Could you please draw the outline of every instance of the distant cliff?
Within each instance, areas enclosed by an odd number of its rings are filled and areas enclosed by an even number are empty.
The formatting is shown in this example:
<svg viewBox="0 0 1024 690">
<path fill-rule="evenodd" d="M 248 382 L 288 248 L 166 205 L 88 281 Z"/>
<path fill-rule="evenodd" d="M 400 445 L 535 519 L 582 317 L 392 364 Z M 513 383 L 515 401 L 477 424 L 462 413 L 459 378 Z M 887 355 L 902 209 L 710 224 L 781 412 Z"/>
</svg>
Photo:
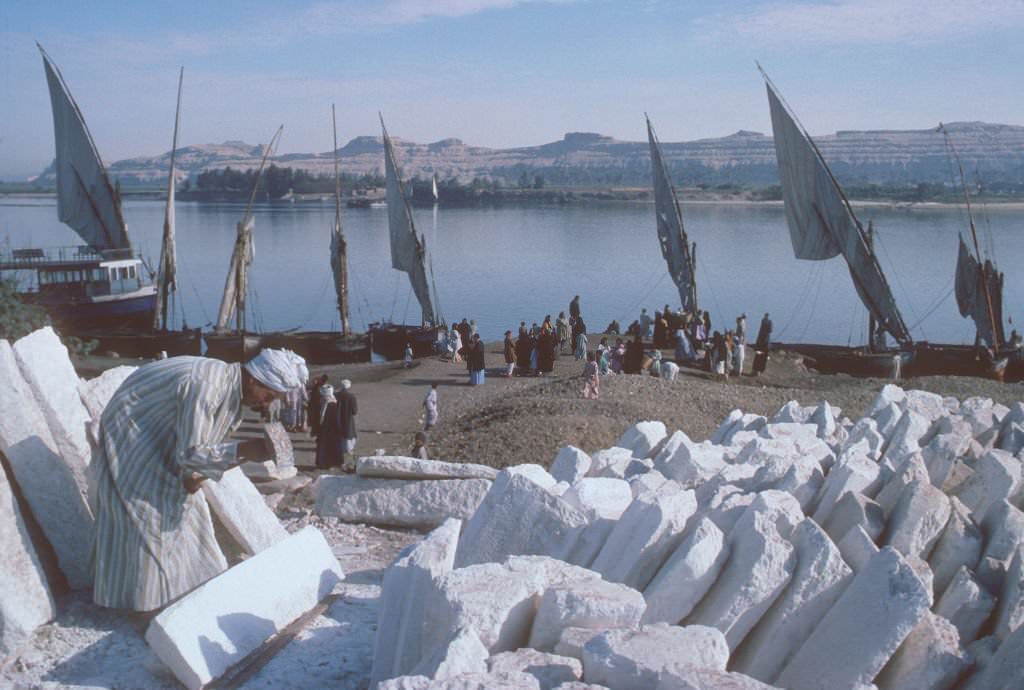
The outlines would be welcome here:
<svg viewBox="0 0 1024 690">
<path fill-rule="evenodd" d="M 406 177 L 437 175 L 442 180 L 455 178 L 464 183 L 480 178 L 513 185 L 540 174 L 547 185 L 582 186 L 605 185 L 644 186 L 651 183 L 648 143 L 620 141 L 596 133 L 567 133 L 562 140 L 528 148 L 496 149 L 468 145 L 454 137 L 425 145 L 393 138 L 397 157 Z M 845 131 L 814 138 L 841 183 L 852 186 L 933 184 L 951 181 L 951 168 L 943 135 L 934 129 Z M 662 142 L 664 155 L 675 183 L 681 185 L 768 187 L 778 183 L 773 139 L 758 132 L 740 131 L 726 137 L 682 142 Z M 1024 181 L 1024 126 L 972 122 L 947 124 L 970 178 L 977 172 L 986 185 L 1021 185 Z M 180 176 L 194 179 L 201 171 L 230 167 L 243 170 L 258 166 L 263 147 L 237 142 L 214 145 L 195 145 L 179 149 L 176 161 Z M 338 150 L 343 171 L 353 175 L 380 173 L 383 168 L 383 148 L 379 137 L 357 137 Z M 109 167 L 123 186 L 154 185 L 166 180 L 169 152 L 161 156 L 121 160 Z M 273 158 L 277 166 L 299 168 L 315 174 L 333 174 L 333 157 L 330 153 L 290 153 Z M 53 184 L 53 166 L 41 173 L 38 183 Z"/>
</svg>

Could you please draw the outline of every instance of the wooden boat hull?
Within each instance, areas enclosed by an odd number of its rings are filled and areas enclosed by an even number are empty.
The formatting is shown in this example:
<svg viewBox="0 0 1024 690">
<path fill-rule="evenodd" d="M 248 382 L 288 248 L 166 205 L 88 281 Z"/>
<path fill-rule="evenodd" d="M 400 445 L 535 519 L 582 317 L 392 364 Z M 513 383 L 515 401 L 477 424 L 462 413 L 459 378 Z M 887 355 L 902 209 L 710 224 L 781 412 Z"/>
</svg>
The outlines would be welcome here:
<svg viewBox="0 0 1024 690">
<path fill-rule="evenodd" d="M 438 335 L 442 327 L 420 326 L 413 326 L 401 324 L 371 324 L 369 330 L 372 352 L 389 360 L 403 360 L 406 343 L 411 343 L 414 357 L 424 357 L 436 354 L 435 346 Z"/>
<path fill-rule="evenodd" d="M 333 364 L 367 362 L 371 360 L 370 338 L 368 334 L 351 334 L 345 338 L 336 332 L 301 331 L 301 332 L 263 334 L 261 339 L 263 347 L 286 348 L 300 355 L 310 364 Z"/>
<path fill-rule="evenodd" d="M 206 344 L 205 356 L 219 359 L 228 362 L 244 362 L 258 354 L 262 347 L 261 335 L 249 333 L 207 333 L 202 336 Z"/>
<path fill-rule="evenodd" d="M 906 371 L 913 359 L 914 353 L 907 351 L 889 351 L 878 353 L 869 352 L 862 348 L 812 344 L 786 343 L 772 344 L 772 349 L 799 353 L 804 356 L 806 365 L 822 374 L 845 374 L 858 377 L 884 378 L 888 379 L 906 375 Z M 896 366 L 897 358 L 899 362 L 899 371 Z"/>
<path fill-rule="evenodd" d="M 110 331 L 90 330 L 85 331 L 61 330 L 62 334 L 86 340 L 97 340 L 96 351 L 100 353 L 112 352 L 122 357 L 145 358 L 158 358 L 162 352 L 172 357 L 185 355 L 200 356 L 202 348 L 202 336 L 199 328 L 186 330 L 172 331 L 114 330 Z"/>
<path fill-rule="evenodd" d="M 1011 358 L 1005 355 L 993 358 L 982 356 L 981 351 L 970 345 L 949 345 L 925 343 L 920 343 L 915 346 L 914 359 L 907 372 L 907 376 L 965 376 L 1001 380 L 1005 379 Z"/>
<path fill-rule="evenodd" d="M 26 301 L 41 307 L 46 311 L 55 325 L 68 331 L 85 330 L 99 332 L 105 329 L 125 329 L 143 332 L 151 326 L 156 302 L 156 294 L 140 292 L 125 295 L 107 296 L 101 300 L 85 297 L 75 298 L 35 293 L 22 293 L 22 298 Z"/>
</svg>

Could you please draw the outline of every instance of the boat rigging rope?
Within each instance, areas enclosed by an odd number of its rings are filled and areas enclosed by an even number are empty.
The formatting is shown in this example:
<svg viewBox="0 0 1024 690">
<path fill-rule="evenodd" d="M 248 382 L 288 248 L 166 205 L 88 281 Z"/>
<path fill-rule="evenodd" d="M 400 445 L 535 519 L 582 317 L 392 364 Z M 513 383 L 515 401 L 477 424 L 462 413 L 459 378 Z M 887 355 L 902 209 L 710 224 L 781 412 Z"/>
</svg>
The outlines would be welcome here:
<svg viewBox="0 0 1024 690">
<path fill-rule="evenodd" d="M 889 254 L 882 234 L 876 230 L 873 237 L 881 247 L 883 252 L 890 267 L 889 273 L 896 275 L 896 281 L 903 293 L 903 296 L 911 314 L 916 319 L 918 318 L 908 292 L 903 283 L 899 272 L 891 269 L 895 264 Z"/>
<path fill-rule="evenodd" d="M 635 311 L 661 283 L 667 274 L 662 272 L 653 285 L 644 292 L 639 299 L 635 301 L 619 319 L 620 323 L 626 322 L 629 318 L 629 314 L 635 313 Z M 645 282 L 644 287 L 658 272 L 650 272 Z"/>
<path fill-rule="evenodd" d="M 328 278 L 324 278 L 318 299 L 310 303 L 311 305 L 304 319 L 296 326 L 287 330 L 292 331 L 304 330 L 315 315 L 315 311 L 323 304 L 326 291 L 329 284 Z"/>
<path fill-rule="evenodd" d="M 951 277 L 944 287 L 945 291 L 930 307 L 921 319 L 911 327 L 911 330 L 916 330 L 921 324 L 925 320 L 941 306 L 943 305 L 954 292 L 954 287 L 952 284 L 956 277 Z M 922 336 L 924 332 L 922 328 Z"/>
<path fill-rule="evenodd" d="M 802 342 L 809 326 L 813 319 L 814 312 L 821 292 L 821 285 L 824 275 L 824 271 L 818 271 L 818 278 L 813 295 L 813 299 L 809 313 L 803 329 L 798 338 L 798 342 Z"/>
<path fill-rule="evenodd" d="M 367 314 L 372 318 L 372 311 L 365 293 L 362 289 L 358 277 L 358 273 L 352 272 L 352 277 L 356 287 L 354 293 L 356 310 L 360 317 L 362 326 L 365 330 L 368 319 L 364 314 L 360 304 L 359 295 L 363 296 L 361 302 L 365 305 Z"/>
<path fill-rule="evenodd" d="M 801 309 L 813 282 L 816 274 L 821 268 L 821 262 L 813 262 L 807 275 L 807 279 L 799 297 L 795 309 L 790 315 L 786 323 L 778 333 L 779 340 L 786 333 Z"/>
</svg>

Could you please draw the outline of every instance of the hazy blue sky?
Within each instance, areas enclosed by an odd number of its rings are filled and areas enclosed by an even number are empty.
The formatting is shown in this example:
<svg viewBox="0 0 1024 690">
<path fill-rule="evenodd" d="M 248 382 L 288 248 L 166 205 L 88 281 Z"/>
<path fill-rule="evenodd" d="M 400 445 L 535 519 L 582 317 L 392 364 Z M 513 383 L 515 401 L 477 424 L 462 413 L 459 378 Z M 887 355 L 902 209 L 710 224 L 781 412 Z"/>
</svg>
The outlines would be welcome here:
<svg viewBox="0 0 1024 690">
<path fill-rule="evenodd" d="M 252 143 L 265 142 L 281 122 L 286 126 L 279 152 L 330 150 L 330 103 L 337 104 L 339 141 L 378 133 L 377 110 L 383 111 L 392 135 L 423 142 L 456 136 L 471 144 L 499 147 L 540 144 L 561 138 L 566 131 L 593 131 L 628 140 L 644 139 L 643 112 L 648 110 L 664 142 L 721 136 L 743 128 L 770 132 L 766 98 L 754 61 L 759 59 L 812 134 L 859 128 L 924 128 L 942 121 L 971 120 L 1024 124 L 1024 0 L 875 0 L 690 2 L 686 0 L 401 0 L 296 2 L 245 0 L 190 2 L 1 0 L 0 5 L 0 177 L 24 177 L 39 172 L 53 157 L 52 120 L 42 64 L 34 43 L 37 39 L 58 64 L 83 112 L 105 162 L 169 150 L 178 65 L 185 66 L 181 143 L 190 144 L 239 139 Z"/>
</svg>

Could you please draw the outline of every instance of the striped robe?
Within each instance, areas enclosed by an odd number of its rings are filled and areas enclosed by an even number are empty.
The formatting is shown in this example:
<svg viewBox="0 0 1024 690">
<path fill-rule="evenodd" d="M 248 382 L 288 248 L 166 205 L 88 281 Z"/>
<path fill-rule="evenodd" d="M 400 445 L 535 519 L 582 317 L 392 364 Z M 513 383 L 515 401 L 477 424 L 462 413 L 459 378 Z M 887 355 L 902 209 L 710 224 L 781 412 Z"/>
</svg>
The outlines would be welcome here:
<svg viewBox="0 0 1024 690">
<path fill-rule="evenodd" d="M 132 374 L 113 395 L 101 418 L 98 443 L 92 463 L 97 483 L 97 514 L 93 552 L 95 572 L 94 601 L 101 606 L 147 611 L 162 607 L 228 568 L 226 560 L 216 541 L 209 509 L 201 491 L 190 495 L 183 486 L 183 478 L 194 472 L 215 480 L 236 463 L 236 443 L 221 443 L 240 424 L 242 417 L 241 366 L 201 357 L 177 357 L 145 365 Z"/>
</svg>

